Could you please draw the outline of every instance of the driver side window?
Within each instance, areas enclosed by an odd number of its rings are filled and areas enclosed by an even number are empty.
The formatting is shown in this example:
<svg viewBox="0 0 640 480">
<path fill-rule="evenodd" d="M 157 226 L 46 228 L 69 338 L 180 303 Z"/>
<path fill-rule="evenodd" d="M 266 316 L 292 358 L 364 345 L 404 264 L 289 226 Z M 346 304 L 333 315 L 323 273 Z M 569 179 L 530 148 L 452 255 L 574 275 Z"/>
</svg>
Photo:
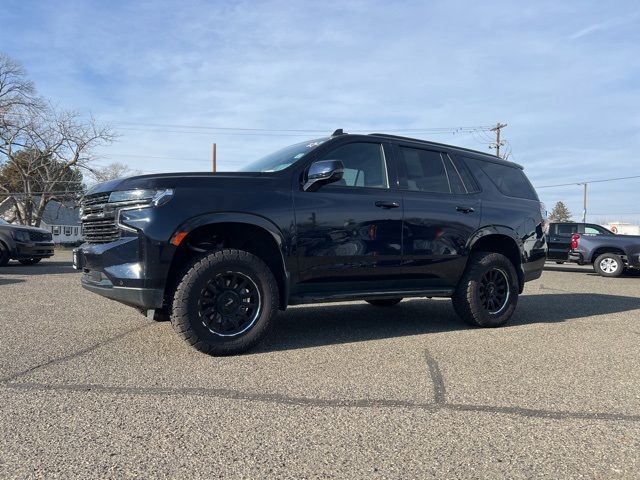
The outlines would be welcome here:
<svg viewBox="0 0 640 480">
<path fill-rule="evenodd" d="M 379 188 L 389 189 L 389 185 L 387 165 L 382 144 L 376 143 L 350 143 L 337 148 L 328 153 L 323 156 L 322 160 L 341 160 L 344 165 L 344 171 L 343 178 L 330 186 L 356 187 Z"/>
</svg>

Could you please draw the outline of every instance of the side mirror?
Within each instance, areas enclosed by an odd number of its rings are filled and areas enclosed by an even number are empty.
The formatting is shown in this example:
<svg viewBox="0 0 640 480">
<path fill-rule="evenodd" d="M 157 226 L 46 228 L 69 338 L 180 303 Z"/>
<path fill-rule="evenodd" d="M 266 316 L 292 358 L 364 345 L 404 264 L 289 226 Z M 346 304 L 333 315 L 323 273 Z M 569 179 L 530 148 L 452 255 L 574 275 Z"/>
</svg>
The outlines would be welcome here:
<svg viewBox="0 0 640 480">
<path fill-rule="evenodd" d="M 340 180 L 343 178 L 344 166 L 341 160 L 324 160 L 320 161 L 314 162 L 309 167 L 303 187 L 303 191 L 315 191 L 323 185 L 329 184 Z"/>
</svg>

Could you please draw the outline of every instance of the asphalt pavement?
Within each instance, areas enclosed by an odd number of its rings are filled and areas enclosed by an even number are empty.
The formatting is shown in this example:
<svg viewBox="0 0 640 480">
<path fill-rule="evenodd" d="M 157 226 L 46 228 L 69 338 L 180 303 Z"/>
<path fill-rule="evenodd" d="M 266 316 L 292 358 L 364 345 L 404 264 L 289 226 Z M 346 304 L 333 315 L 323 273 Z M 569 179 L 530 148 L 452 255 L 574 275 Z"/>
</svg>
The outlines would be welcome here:
<svg viewBox="0 0 640 480">
<path fill-rule="evenodd" d="M 472 329 L 457 319 L 448 300 L 406 300 L 390 309 L 357 302 L 293 307 L 280 315 L 267 340 L 257 349 L 242 356 L 215 358 L 200 353 L 176 337 L 169 322 L 151 322 L 134 310 L 82 290 L 68 251 L 60 251 L 51 259 L 30 268 L 13 262 L 0 270 L 0 478 L 413 478 L 640 478 L 640 275 L 614 279 L 598 277 L 590 267 L 548 264 L 542 278 L 527 285 L 510 326 L 498 329 Z"/>
</svg>

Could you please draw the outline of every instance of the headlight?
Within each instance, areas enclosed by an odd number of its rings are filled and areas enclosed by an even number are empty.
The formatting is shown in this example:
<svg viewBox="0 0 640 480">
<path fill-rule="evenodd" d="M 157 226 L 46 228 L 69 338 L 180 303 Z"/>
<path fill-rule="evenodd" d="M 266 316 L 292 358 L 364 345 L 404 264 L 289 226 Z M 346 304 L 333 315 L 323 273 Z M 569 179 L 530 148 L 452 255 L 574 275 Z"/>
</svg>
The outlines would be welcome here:
<svg viewBox="0 0 640 480">
<path fill-rule="evenodd" d="M 29 232 L 28 231 L 20 230 L 15 230 L 17 231 L 13 231 L 13 236 L 15 240 L 22 242 L 29 242 L 30 240 Z"/>
<path fill-rule="evenodd" d="M 161 205 L 167 202 L 173 195 L 173 190 L 171 189 L 156 190 L 148 189 L 137 189 L 139 190 L 117 191 L 112 192 L 109 197 L 109 203 L 133 203 Z"/>
</svg>

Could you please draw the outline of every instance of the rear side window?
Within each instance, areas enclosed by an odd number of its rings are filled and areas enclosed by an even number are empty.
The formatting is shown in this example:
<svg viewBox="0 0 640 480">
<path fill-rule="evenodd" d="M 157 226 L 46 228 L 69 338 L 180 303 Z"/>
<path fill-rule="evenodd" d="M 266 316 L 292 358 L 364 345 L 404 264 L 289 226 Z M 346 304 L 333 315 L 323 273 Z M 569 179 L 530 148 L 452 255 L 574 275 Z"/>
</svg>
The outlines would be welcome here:
<svg viewBox="0 0 640 480">
<path fill-rule="evenodd" d="M 468 168 L 463 161 L 459 158 L 453 158 L 452 160 L 465 186 L 468 193 L 479 193 L 481 190 L 476 181 L 471 174 Z M 475 161 L 471 159 L 467 161 Z"/>
<path fill-rule="evenodd" d="M 561 224 L 557 225 L 557 234 L 560 235 L 571 235 L 578 232 L 578 225 L 574 224 Z"/>
<path fill-rule="evenodd" d="M 526 177 L 524 173 L 520 168 L 481 161 L 479 164 L 482 169 L 498 188 L 502 193 L 508 196 L 534 200 L 538 201 L 538 196 Z"/>
<path fill-rule="evenodd" d="M 445 167 L 451 190 L 451 193 L 456 194 L 465 194 L 467 193 L 464 186 L 462 181 L 458 173 L 451 160 L 447 154 L 441 154 Z"/>
<path fill-rule="evenodd" d="M 447 175 L 441 156 L 440 152 L 406 147 L 399 147 L 401 168 L 405 172 L 406 178 L 406 184 L 402 187 L 408 190 L 437 193 L 450 193 L 449 181 Z"/>
</svg>

